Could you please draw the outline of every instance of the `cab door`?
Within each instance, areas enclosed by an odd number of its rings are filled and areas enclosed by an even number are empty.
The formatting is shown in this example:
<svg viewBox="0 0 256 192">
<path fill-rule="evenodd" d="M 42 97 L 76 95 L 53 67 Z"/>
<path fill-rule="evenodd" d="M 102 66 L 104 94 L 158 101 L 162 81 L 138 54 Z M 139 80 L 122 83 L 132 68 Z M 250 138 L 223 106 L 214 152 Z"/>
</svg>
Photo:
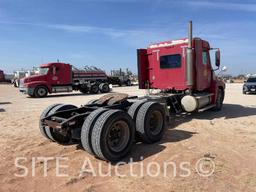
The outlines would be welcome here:
<svg viewBox="0 0 256 192">
<path fill-rule="evenodd" d="M 211 79 L 211 66 L 209 53 L 209 49 L 203 47 L 203 41 L 200 39 L 196 39 L 195 42 L 195 47 L 196 65 L 196 87 L 198 91 L 202 91 L 210 87 Z"/>
<path fill-rule="evenodd" d="M 52 66 L 51 71 L 51 85 L 54 85 L 52 86 L 57 85 L 58 85 L 60 81 L 59 76 L 59 70 L 58 66 L 54 66 L 56 65 Z"/>
<path fill-rule="evenodd" d="M 57 86 L 66 85 L 70 85 L 72 80 L 72 74 L 71 65 L 67 64 L 55 63 L 57 64 L 52 65 L 52 72 L 50 81 L 52 85 Z"/>
<path fill-rule="evenodd" d="M 149 63 L 148 58 L 147 49 L 138 49 L 137 52 L 137 64 L 138 72 L 139 88 L 141 89 L 145 89 L 149 88 L 149 85 L 146 84 L 149 84 Z"/>
<path fill-rule="evenodd" d="M 54 78 L 54 73 L 53 66 L 49 66 L 48 69 L 47 78 L 47 82 L 49 85 L 53 85 L 54 83 L 55 82 L 53 76 Z"/>
</svg>

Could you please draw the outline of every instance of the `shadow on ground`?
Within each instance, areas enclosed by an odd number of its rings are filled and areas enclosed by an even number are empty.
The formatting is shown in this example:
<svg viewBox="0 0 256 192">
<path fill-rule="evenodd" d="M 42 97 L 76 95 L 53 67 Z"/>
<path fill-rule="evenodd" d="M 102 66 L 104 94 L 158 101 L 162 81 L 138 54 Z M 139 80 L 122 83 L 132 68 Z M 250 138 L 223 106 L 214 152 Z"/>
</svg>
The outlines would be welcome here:
<svg viewBox="0 0 256 192">
<path fill-rule="evenodd" d="M 80 93 L 66 93 L 62 94 L 64 93 L 56 94 L 51 95 L 53 94 L 46 95 L 48 96 L 44 98 L 52 98 L 61 97 L 76 96 L 89 96 L 96 95 L 101 96 L 107 93 L 100 93 L 100 92 L 95 94 L 91 93 L 84 93 L 86 94 Z M 43 98 L 38 98 L 27 96 L 27 98 L 34 99 L 45 99 Z M 108 92 L 111 93 L 116 93 L 118 92 L 110 91 L 112 92 Z"/>
<path fill-rule="evenodd" d="M 156 154 L 162 151 L 167 147 L 161 144 L 173 142 L 179 142 L 191 138 L 194 134 L 198 134 L 200 133 L 174 129 L 179 125 L 188 122 L 193 119 L 199 119 L 212 120 L 216 118 L 221 118 L 230 119 L 243 117 L 247 117 L 256 115 L 256 105 L 251 107 L 247 107 L 239 105 L 233 104 L 224 104 L 221 111 L 206 111 L 201 113 L 197 113 L 177 115 L 171 118 L 170 122 L 166 129 L 164 136 L 162 140 L 156 143 L 152 144 L 137 143 L 134 147 L 129 157 L 124 159 L 129 161 L 130 158 L 133 158 L 133 161 L 141 161 L 140 157 L 143 157 L 143 159 Z"/>
<path fill-rule="evenodd" d="M 172 125 L 174 121 L 174 125 L 175 125 L 189 121 L 193 119 L 199 119 L 212 120 L 216 118 L 221 118 L 230 119 L 243 117 L 247 117 L 256 115 L 256 105 L 253 105 L 250 107 L 243 106 L 235 104 L 224 104 L 222 110 L 220 111 L 215 111 L 209 110 L 204 112 L 198 113 L 186 114 L 176 115 L 173 120 L 173 122 L 171 119 L 171 125 Z"/>
<path fill-rule="evenodd" d="M 60 97 L 75 96 L 79 96 L 88 95 L 90 94 L 76 93 L 68 93 L 66 94 L 59 94 L 49 95 L 45 98 L 51 98 Z"/>
<path fill-rule="evenodd" d="M 13 104 L 11 102 L 0 102 L 0 106 L 1 105 Z M 5 112 L 6 110 L 2 108 L 0 108 L 0 112 Z"/>
<path fill-rule="evenodd" d="M 13 104 L 10 102 L 0 102 L 0 105 Z"/>
<path fill-rule="evenodd" d="M 59 94 L 49 95 L 46 97 L 44 98 L 50 98 L 61 97 L 76 96 L 88 96 L 93 94 L 89 94 L 77 93 L 68 93 L 66 94 Z M 27 98 L 34 99 L 45 99 L 43 98 L 36 98 L 27 96 Z"/>
<path fill-rule="evenodd" d="M 198 134 L 195 132 L 193 132 L 181 130 L 171 129 L 167 129 L 162 140 L 156 143 L 151 144 L 147 144 L 140 142 L 136 143 L 133 147 L 131 154 L 128 157 L 124 158 L 124 161 L 128 163 L 131 157 L 134 162 L 141 161 L 141 157 L 143 157 L 143 159 L 145 159 L 162 151 L 167 147 L 161 144 L 165 144 L 163 143 L 177 142 L 182 141 L 191 138 L 194 134 Z"/>
</svg>

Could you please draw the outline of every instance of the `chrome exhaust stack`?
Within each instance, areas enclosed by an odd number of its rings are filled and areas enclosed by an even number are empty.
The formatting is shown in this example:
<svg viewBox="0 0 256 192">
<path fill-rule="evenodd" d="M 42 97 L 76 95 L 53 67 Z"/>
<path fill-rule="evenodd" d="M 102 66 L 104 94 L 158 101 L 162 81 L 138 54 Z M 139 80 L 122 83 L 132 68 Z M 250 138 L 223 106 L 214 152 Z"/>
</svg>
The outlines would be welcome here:
<svg viewBox="0 0 256 192">
<path fill-rule="evenodd" d="M 193 55 L 192 42 L 193 38 L 192 29 L 192 21 L 189 21 L 188 28 L 188 47 L 186 53 L 186 79 L 187 87 L 188 85 L 189 89 L 191 89 L 194 83 L 193 78 Z"/>
</svg>

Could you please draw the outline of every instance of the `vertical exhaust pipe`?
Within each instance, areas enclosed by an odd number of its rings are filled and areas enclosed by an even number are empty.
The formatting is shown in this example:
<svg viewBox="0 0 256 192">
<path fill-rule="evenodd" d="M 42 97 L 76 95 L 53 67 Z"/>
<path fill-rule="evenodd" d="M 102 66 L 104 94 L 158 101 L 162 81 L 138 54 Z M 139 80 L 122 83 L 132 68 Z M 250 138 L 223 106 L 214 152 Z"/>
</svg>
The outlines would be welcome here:
<svg viewBox="0 0 256 192">
<path fill-rule="evenodd" d="M 193 36 L 192 32 L 193 30 L 192 25 L 192 21 L 189 21 L 188 28 L 188 48 L 191 49 L 192 49 L 192 42 Z"/>
<path fill-rule="evenodd" d="M 186 69 L 187 67 L 186 74 L 187 86 L 188 86 L 191 91 L 191 87 L 192 88 L 194 82 L 193 81 L 193 55 L 192 42 L 193 38 L 192 29 L 192 21 L 189 21 L 188 28 L 188 46 L 186 54 L 186 59 L 187 57 L 186 64 Z"/>
</svg>

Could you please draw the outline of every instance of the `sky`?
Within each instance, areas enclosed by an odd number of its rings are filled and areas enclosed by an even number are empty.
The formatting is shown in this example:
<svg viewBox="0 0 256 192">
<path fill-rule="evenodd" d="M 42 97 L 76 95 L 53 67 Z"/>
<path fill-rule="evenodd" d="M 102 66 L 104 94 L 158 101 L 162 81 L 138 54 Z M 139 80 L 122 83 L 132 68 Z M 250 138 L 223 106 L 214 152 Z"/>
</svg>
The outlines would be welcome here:
<svg viewBox="0 0 256 192">
<path fill-rule="evenodd" d="M 21 69 L 29 69 L 42 63 L 53 62 L 58 60 L 80 67 L 87 65 L 93 65 L 108 71 L 119 68 L 128 68 L 137 73 L 137 62 L 136 49 L 146 47 L 151 43 L 187 37 L 187 24 L 189 20 L 193 20 L 194 36 L 210 41 L 210 46 L 221 48 L 221 65 L 229 67 L 227 73 L 235 75 L 242 73 L 256 73 L 256 1 L 248 0 L 217 0 L 213 1 L 203 0 L 83 0 L 0 0 L 0 68 L 6 72 Z"/>
</svg>

